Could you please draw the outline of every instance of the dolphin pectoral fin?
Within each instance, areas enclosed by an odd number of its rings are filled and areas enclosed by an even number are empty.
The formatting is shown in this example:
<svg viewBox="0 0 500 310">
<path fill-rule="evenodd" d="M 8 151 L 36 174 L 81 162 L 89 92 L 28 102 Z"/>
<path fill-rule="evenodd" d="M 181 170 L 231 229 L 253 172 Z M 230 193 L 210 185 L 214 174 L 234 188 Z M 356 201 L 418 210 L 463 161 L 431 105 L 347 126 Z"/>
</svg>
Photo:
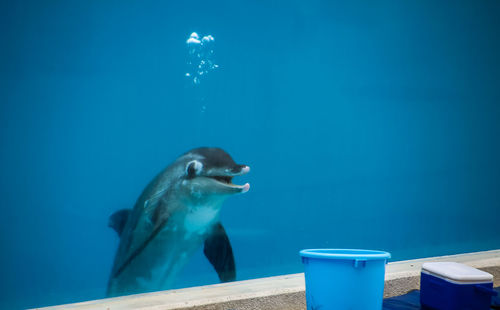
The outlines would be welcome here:
<svg viewBox="0 0 500 310">
<path fill-rule="evenodd" d="M 217 223 L 212 232 L 205 241 L 204 246 L 204 254 L 213 266 L 217 273 L 221 282 L 235 281 L 236 277 L 235 263 L 232 248 L 228 237 L 221 223 Z"/>
<path fill-rule="evenodd" d="M 123 209 L 115 212 L 109 217 L 108 226 L 114 229 L 121 238 L 121 236 L 124 228 L 130 214 L 132 210 L 130 209 Z"/>
</svg>

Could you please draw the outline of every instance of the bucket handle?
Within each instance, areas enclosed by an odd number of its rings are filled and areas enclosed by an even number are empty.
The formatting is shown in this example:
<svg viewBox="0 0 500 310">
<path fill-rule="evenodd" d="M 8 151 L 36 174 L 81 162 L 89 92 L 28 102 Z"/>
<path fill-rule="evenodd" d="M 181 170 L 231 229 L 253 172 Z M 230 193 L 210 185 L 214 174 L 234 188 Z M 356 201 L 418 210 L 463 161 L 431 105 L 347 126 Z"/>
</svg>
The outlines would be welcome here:
<svg viewBox="0 0 500 310">
<path fill-rule="evenodd" d="M 367 260 L 365 259 L 355 259 L 354 262 L 354 267 L 356 268 L 361 267 L 365 267 L 366 265 Z"/>
<path fill-rule="evenodd" d="M 475 285 L 475 289 L 480 292 L 486 294 L 490 296 L 496 296 L 498 295 L 497 291 L 494 290 L 490 288 L 479 285 Z"/>
<path fill-rule="evenodd" d="M 354 267 L 357 268 L 362 267 L 366 267 L 367 260 L 365 259 L 354 259 Z M 384 262 L 386 265 L 388 262 L 388 261 L 386 258 Z"/>
</svg>

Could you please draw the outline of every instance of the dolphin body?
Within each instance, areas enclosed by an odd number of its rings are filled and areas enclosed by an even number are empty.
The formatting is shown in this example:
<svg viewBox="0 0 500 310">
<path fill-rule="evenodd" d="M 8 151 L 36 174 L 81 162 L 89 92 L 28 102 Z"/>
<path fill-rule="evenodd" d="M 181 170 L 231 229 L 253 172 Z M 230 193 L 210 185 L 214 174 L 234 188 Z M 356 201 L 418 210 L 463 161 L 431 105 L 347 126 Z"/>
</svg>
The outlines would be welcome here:
<svg viewBox="0 0 500 310">
<path fill-rule="evenodd" d="M 204 243 L 204 253 L 215 269 L 222 282 L 235 280 L 236 276 L 233 252 L 227 235 L 219 219 L 222 203 L 231 195 L 247 192 L 250 186 L 247 182 L 244 186 L 232 184 L 232 177 L 245 174 L 250 170 L 249 166 L 236 164 L 228 153 L 219 148 L 204 147 L 191 150 L 180 157 L 152 180 L 139 197 L 133 209 L 126 209 L 115 212 L 110 218 L 109 226 L 115 229 L 120 237 L 120 242 L 115 258 L 108 285 L 107 296 L 115 296 L 167 289 L 171 286 L 175 277 L 197 249 Z"/>
</svg>

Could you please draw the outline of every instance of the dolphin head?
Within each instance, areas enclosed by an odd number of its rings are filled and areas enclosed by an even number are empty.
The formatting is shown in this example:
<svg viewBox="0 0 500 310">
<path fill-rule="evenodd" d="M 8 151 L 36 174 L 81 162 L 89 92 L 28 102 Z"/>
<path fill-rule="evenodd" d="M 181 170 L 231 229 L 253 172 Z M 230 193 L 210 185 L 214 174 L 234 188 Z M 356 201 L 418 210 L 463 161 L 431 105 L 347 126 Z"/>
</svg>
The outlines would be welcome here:
<svg viewBox="0 0 500 310">
<path fill-rule="evenodd" d="M 183 156 L 185 165 L 182 185 L 190 190 L 194 198 L 212 198 L 216 197 L 223 198 L 233 194 L 244 193 L 248 191 L 251 186 L 247 183 L 243 185 L 239 185 L 232 183 L 233 177 L 248 173 L 251 170 L 249 166 L 235 163 L 229 154 L 220 148 L 206 147 L 202 147 L 190 151 Z"/>
</svg>

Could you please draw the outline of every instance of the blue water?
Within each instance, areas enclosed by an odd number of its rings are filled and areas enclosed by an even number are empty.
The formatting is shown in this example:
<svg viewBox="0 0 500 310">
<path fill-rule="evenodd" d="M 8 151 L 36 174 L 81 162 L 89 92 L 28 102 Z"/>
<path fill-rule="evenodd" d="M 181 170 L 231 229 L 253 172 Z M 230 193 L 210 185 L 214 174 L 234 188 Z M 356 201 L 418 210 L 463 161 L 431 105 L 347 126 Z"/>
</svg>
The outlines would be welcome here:
<svg viewBox="0 0 500 310">
<path fill-rule="evenodd" d="M 500 248 L 500 77 L 500 1 L 386 1 L 185 1 L 25 1 L 0 3 L 0 187 L 2 214 L 0 221 L 0 308 L 16 309 L 103 298 L 118 241 L 116 234 L 107 227 L 108 216 L 117 209 L 131 207 L 150 179 L 183 152 L 198 146 L 219 146 L 229 152 L 237 162 L 251 165 L 251 173 L 235 181 L 252 184 L 249 193 L 229 199 L 223 207 L 222 220 L 233 245 L 239 280 L 303 271 L 297 251 L 303 248 L 320 247 L 381 249 L 391 252 L 394 260 Z M 214 61 L 220 66 L 209 73 L 196 85 L 184 75 L 189 71 L 186 40 L 193 31 L 214 37 Z M 218 278 L 200 250 L 179 278 L 176 287 L 216 283 Z"/>
</svg>

